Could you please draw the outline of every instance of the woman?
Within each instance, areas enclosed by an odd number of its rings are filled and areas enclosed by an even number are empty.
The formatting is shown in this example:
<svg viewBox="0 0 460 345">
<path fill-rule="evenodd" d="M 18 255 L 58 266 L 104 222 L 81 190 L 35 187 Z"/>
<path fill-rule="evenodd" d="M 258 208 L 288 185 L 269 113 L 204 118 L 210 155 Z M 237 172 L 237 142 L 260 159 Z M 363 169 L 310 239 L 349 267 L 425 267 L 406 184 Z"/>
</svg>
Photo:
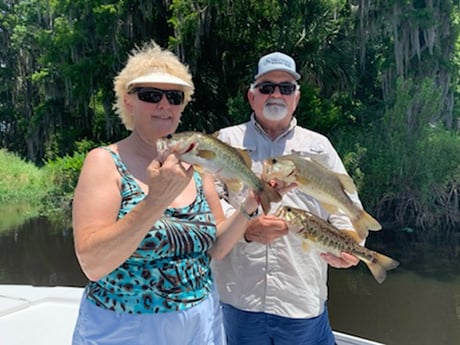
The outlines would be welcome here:
<svg viewBox="0 0 460 345">
<path fill-rule="evenodd" d="M 73 203 L 73 222 L 76 254 L 83 271 L 90 280 L 85 289 L 73 338 L 73 344 L 182 344 L 219 345 L 225 343 L 218 300 L 210 268 L 211 257 L 222 258 L 241 237 L 249 221 L 243 211 L 236 212 L 229 218 L 224 217 L 212 176 L 202 176 L 170 154 L 159 158 L 156 148 L 157 139 L 175 132 L 184 109 L 193 94 L 194 86 L 188 68 L 172 53 L 151 42 L 132 51 L 125 67 L 114 80 L 116 99 L 115 108 L 127 129 L 131 131 L 129 136 L 106 147 L 97 148 L 89 152 L 82 168 Z M 250 195 L 245 203 L 247 213 L 251 215 L 257 208 L 257 201 Z"/>
</svg>

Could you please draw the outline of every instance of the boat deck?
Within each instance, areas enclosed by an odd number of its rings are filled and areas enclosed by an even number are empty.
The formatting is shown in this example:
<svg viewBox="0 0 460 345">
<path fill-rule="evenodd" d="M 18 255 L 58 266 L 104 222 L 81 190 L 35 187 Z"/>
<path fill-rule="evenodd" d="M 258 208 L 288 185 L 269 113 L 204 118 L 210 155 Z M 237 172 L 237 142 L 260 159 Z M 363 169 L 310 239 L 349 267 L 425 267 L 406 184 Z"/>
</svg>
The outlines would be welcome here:
<svg viewBox="0 0 460 345">
<path fill-rule="evenodd" d="M 25 285 L 0 285 L 0 345 L 22 345 L 26 344 L 43 345 L 62 345 L 71 344 L 72 333 L 78 313 L 79 303 L 83 290 L 79 287 L 36 287 Z M 337 345 L 382 345 L 384 344 L 338 332 L 334 332 L 336 339 Z"/>
</svg>

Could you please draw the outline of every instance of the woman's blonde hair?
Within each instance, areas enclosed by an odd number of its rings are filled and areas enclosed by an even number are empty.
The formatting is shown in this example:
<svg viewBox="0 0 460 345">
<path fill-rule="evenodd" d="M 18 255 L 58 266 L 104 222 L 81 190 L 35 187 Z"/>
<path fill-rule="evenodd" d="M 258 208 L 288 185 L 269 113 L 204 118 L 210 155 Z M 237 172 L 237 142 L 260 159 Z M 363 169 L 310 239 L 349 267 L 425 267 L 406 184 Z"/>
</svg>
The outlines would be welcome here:
<svg viewBox="0 0 460 345">
<path fill-rule="evenodd" d="M 192 77 L 187 66 L 181 62 L 177 56 L 170 51 L 163 49 L 152 40 L 146 43 L 141 47 L 136 47 L 131 51 L 126 65 L 114 79 L 114 89 L 116 97 L 116 101 L 113 107 L 128 131 L 133 129 L 133 119 L 124 102 L 124 98 L 128 91 L 127 85 L 131 80 L 155 72 L 162 72 L 170 74 L 181 79 L 185 82 L 192 86 L 191 88 L 177 87 L 185 92 L 184 102 L 182 105 L 182 111 L 190 101 L 194 91 Z"/>
</svg>

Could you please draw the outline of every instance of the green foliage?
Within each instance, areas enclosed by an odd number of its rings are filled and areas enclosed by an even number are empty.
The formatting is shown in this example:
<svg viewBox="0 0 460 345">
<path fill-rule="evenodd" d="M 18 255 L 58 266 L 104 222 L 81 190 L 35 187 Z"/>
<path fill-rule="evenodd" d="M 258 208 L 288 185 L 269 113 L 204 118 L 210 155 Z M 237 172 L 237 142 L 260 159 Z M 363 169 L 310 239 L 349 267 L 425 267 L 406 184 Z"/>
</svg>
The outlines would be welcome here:
<svg viewBox="0 0 460 345">
<path fill-rule="evenodd" d="M 26 201 L 32 205 L 36 205 L 40 203 L 41 199 L 51 190 L 52 186 L 43 171 L 33 164 L 24 160 L 13 153 L 0 148 L 0 204 L 5 205 L 6 203 L 13 204 Z"/>
<path fill-rule="evenodd" d="M 53 187 L 49 192 L 44 202 L 48 213 L 56 209 L 67 209 L 69 208 L 82 166 L 88 151 L 98 145 L 90 140 L 81 140 L 75 144 L 75 152 L 71 155 L 67 155 L 46 161 L 45 167 L 43 169 L 49 182 Z"/>
<path fill-rule="evenodd" d="M 96 146 L 91 140 L 83 140 L 75 144 L 76 150 L 73 155 L 67 155 L 47 161 L 45 166 L 41 168 L 32 163 L 25 161 L 16 155 L 0 148 L 0 205 L 9 205 L 15 209 L 21 210 L 25 210 L 32 215 L 40 213 L 50 214 L 55 210 L 59 210 L 68 209 L 75 187 L 77 183 L 79 174 L 86 155 L 89 150 Z M 24 204 L 28 205 L 26 208 Z"/>
<path fill-rule="evenodd" d="M 345 153 L 342 159 L 346 169 L 349 174 L 352 178 L 356 186 L 358 191 L 364 190 L 365 185 L 365 175 L 361 168 L 364 163 L 363 163 L 367 153 L 367 148 L 363 147 L 358 143 L 355 143 L 353 149 Z"/>
<path fill-rule="evenodd" d="M 431 234 L 438 233 L 444 238 L 448 239 L 457 231 L 460 220 L 460 134 L 445 129 L 442 124 L 424 126 L 414 144 L 406 145 L 389 145 L 382 133 L 382 128 L 356 128 L 352 131 L 334 133 L 338 139 L 334 141 L 339 152 L 343 152 L 343 159 L 345 166 L 357 185 L 364 207 L 377 217 L 385 227 L 418 229 Z"/>
<path fill-rule="evenodd" d="M 305 127 L 324 133 L 329 133 L 336 129 L 344 126 L 347 122 L 351 120 L 344 108 L 338 103 L 320 96 L 320 90 L 307 84 L 302 84 L 300 89 L 301 93 L 301 98 L 295 114 L 299 124 Z"/>
<path fill-rule="evenodd" d="M 82 166 L 85 156 L 85 154 L 80 152 L 75 152 L 72 156 L 66 155 L 63 157 L 58 157 L 54 160 L 50 161 L 47 161 L 45 168 L 50 179 L 57 190 L 61 193 L 69 193 L 73 192 L 77 182 L 80 170 Z"/>
<path fill-rule="evenodd" d="M 393 174 L 385 176 L 379 176 L 379 171 L 373 171 L 375 179 L 379 181 L 380 188 L 397 185 L 404 190 L 416 190 L 423 184 L 426 170 L 431 163 L 419 156 L 421 143 L 427 140 L 425 129 L 433 113 L 440 113 L 440 92 L 429 78 L 416 83 L 412 80 L 398 81 L 394 104 L 388 106 L 383 117 L 383 126 L 378 141 L 382 146 L 379 152 L 379 157 L 386 157 L 386 167 L 392 170 Z M 385 197 L 384 188 L 379 195 Z"/>
<path fill-rule="evenodd" d="M 237 124 L 248 121 L 250 117 L 252 111 L 246 98 L 246 97 L 241 94 L 234 97 L 228 99 L 227 103 L 228 115 L 229 119 L 231 119 L 231 124 Z"/>
<path fill-rule="evenodd" d="M 113 78 L 125 63 L 128 53 L 134 46 L 152 38 L 164 47 L 169 47 L 190 67 L 196 87 L 193 101 L 185 110 L 180 128 L 211 132 L 225 126 L 246 121 L 251 113 L 244 94 L 254 75 L 257 61 L 261 55 L 276 49 L 292 55 L 302 76 L 302 97 L 296 113 L 299 124 L 328 135 L 339 148 L 348 169 L 359 186 L 361 195 L 370 212 L 379 212 L 402 223 L 435 224 L 421 219 L 421 210 L 431 220 L 440 218 L 432 213 L 445 209 L 450 221 L 455 218 L 443 198 L 456 188 L 456 166 L 441 162 L 441 157 L 452 156 L 451 162 L 456 162 L 457 137 L 445 130 L 454 130 L 460 116 L 459 105 L 459 12 L 457 3 L 447 0 L 432 3 L 403 1 L 350 3 L 344 0 L 175 0 L 171 1 L 21 0 L 0 5 L 0 147 L 7 148 L 38 164 L 46 162 L 45 172 L 52 175 L 54 199 L 72 191 L 83 155 L 92 144 L 73 145 L 86 137 L 95 142 L 111 142 L 127 135 L 113 111 Z M 437 192 L 429 192 L 431 182 Z"/>
<path fill-rule="evenodd" d="M 334 142 L 341 153 L 347 169 L 357 185 L 364 206 L 388 227 L 393 227 L 421 229 L 431 233 L 438 232 L 447 238 L 458 229 L 460 221 L 460 137 L 459 133 L 447 130 L 442 123 L 430 123 L 429 119 L 433 113 L 439 113 L 440 90 L 427 78 L 417 83 L 410 80 L 399 80 L 395 97 L 385 110 L 381 123 L 375 122 L 369 126 L 342 127 L 334 131 Z"/>
</svg>

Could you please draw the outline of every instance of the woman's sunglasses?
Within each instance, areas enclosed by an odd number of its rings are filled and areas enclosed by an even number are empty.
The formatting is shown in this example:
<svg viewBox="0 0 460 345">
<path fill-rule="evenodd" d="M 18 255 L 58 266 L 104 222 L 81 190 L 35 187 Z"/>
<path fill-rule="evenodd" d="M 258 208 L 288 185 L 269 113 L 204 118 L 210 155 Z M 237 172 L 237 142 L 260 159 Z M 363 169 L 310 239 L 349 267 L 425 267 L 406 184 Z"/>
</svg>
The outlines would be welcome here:
<svg viewBox="0 0 460 345">
<path fill-rule="evenodd" d="M 281 94 L 284 95 L 289 95 L 293 94 L 296 90 L 297 89 L 297 85 L 289 82 L 283 82 L 278 84 L 271 82 L 262 82 L 260 83 L 255 85 L 255 88 L 258 88 L 260 93 L 262 94 L 269 95 L 273 94 L 275 91 L 276 87 L 278 87 Z"/>
<path fill-rule="evenodd" d="M 149 103 L 160 103 L 164 93 L 170 105 L 179 105 L 183 104 L 184 100 L 184 92 L 180 90 L 164 90 L 156 88 L 146 87 L 141 87 L 132 89 L 127 93 L 131 94 L 136 93 L 139 100 Z"/>
</svg>

